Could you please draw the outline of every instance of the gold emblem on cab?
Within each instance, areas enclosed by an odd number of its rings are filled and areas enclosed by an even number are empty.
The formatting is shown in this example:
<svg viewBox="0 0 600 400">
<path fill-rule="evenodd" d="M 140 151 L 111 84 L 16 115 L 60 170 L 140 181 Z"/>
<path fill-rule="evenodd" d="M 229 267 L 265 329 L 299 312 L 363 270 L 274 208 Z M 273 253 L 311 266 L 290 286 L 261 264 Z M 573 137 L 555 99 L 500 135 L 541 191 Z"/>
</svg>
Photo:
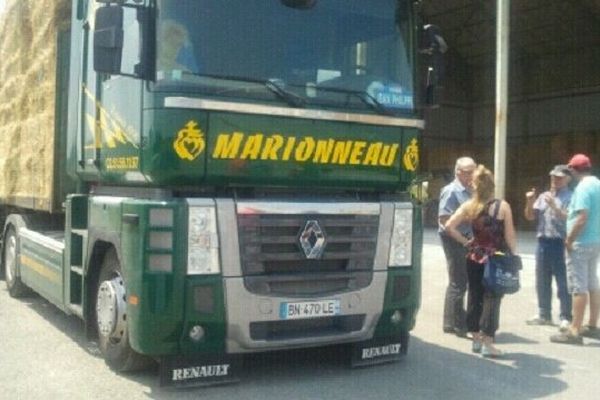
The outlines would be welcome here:
<svg viewBox="0 0 600 400">
<path fill-rule="evenodd" d="M 206 145 L 204 135 L 197 122 L 190 120 L 177 134 L 177 136 L 173 143 L 174 150 L 181 159 L 191 161 L 195 160 L 204 150 Z"/>
<path fill-rule="evenodd" d="M 413 138 L 410 144 L 406 149 L 403 158 L 403 162 L 404 166 L 407 171 L 416 171 L 419 164 L 419 150 L 417 138 Z"/>
</svg>

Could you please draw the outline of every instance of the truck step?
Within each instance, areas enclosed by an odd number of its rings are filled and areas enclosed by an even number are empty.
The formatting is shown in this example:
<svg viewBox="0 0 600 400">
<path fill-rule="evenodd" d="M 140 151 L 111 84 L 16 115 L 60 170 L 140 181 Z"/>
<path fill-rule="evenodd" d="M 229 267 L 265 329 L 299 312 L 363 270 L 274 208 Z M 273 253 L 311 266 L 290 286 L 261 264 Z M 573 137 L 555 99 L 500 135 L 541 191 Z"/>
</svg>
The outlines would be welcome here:
<svg viewBox="0 0 600 400">
<path fill-rule="evenodd" d="M 73 266 L 73 264 L 70 268 L 71 272 L 73 272 L 81 276 L 83 275 L 83 268 L 78 266 Z"/>
<path fill-rule="evenodd" d="M 81 305 L 77 304 L 69 304 L 68 308 L 71 313 L 78 316 L 78 317 L 83 318 L 83 309 Z"/>
<path fill-rule="evenodd" d="M 87 237 L 88 231 L 87 229 L 71 229 L 71 232 L 75 234 L 79 235 L 83 237 Z"/>
</svg>

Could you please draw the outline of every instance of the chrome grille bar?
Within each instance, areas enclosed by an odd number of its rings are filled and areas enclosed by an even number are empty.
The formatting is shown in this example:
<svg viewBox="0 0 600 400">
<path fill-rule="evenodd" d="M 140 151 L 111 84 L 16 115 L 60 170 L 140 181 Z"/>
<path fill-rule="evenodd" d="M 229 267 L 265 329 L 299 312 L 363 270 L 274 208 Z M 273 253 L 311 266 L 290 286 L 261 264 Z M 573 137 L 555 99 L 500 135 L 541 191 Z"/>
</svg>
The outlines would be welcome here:
<svg viewBox="0 0 600 400">
<path fill-rule="evenodd" d="M 372 274 L 379 230 L 379 203 L 343 203 L 331 204 L 291 202 L 285 203 L 242 202 L 237 205 L 237 216 L 242 273 L 246 277 L 252 277 L 252 283 L 246 286 L 251 290 L 257 290 L 262 294 L 272 293 L 278 290 L 285 290 L 285 294 L 298 293 L 306 290 L 304 280 L 324 280 L 319 285 L 320 290 L 327 293 L 333 290 L 356 289 L 356 281 L 361 285 L 368 285 L 370 278 L 365 276 L 358 280 L 354 278 L 357 272 Z M 325 242 L 322 254 L 314 259 L 309 259 L 303 250 L 299 238 L 308 221 L 316 221 L 322 230 Z M 281 286 L 281 279 L 292 275 L 305 277 Z M 335 273 L 335 280 L 330 274 Z M 326 283 L 331 278 L 331 285 Z M 321 210 L 317 214 L 314 210 Z"/>
</svg>

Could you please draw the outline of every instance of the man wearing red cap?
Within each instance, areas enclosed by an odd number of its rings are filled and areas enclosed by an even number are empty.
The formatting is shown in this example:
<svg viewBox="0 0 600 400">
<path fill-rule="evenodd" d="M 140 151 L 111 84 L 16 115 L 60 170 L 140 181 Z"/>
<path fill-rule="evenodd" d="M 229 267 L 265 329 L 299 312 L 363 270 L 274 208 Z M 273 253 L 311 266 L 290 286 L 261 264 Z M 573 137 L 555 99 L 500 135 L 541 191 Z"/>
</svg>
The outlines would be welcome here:
<svg viewBox="0 0 600 400">
<path fill-rule="evenodd" d="M 569 162 L 568 166 L 573 176 L 578 182 L 569 205 L 567 221 L 567 235 L 565 241 L 565 246 L 567 250 L 567 276 L 569 289 L 572 295 L 572 322 L 570 326 L 559 334 L 551 336 L 550 340 L 555 343 L 574 344 L 583 344 L 582 336 L 596 338 L 600 338 L 600 330 L 597 326 L 600 309 L 600 287 L 597 274 L 597 265 L 600 254 L 600 180 L 591 174 L 591 161 L 585 154 L 576 154 Z M 589 324 L 583 327 L 583 320 L 588 301 L 590 305 Z"/>
</svg>

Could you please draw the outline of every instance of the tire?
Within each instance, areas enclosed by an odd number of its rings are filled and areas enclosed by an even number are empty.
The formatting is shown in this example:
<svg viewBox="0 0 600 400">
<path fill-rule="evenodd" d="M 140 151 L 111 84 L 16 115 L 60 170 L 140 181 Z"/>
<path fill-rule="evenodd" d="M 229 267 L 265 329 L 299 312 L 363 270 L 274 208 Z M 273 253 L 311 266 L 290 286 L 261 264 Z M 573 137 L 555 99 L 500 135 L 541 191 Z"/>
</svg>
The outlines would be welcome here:
<svg viewBox="0 0 600 400">
<path fill-rule="evenodd" d="M 122 271 L 115 249 L 111 247 L 105 255 L 101 268 L 97 287 L 95 291 L 94 306 L 94 311 L 99 347 L 107 365 L 112 369 L 118 372 L 127 372 L 136 371 L 147 368 L 150 364 L 151 360 L 134 351 L 130 344 L 127 326 L 127 313 L 126 286 Z"/>
<path fill-rule="evenodd" d="M 30 289 L 21 281 L 19 267 L 17 261 L 19 255 L 18 238 L 15 228 L 10 225 L 5 234 L 3 250 L 3 261 L 6 285 L 9 293 L 11 297 L 16 298 L 22 297 L 30 293 Z"/>
</svg>

